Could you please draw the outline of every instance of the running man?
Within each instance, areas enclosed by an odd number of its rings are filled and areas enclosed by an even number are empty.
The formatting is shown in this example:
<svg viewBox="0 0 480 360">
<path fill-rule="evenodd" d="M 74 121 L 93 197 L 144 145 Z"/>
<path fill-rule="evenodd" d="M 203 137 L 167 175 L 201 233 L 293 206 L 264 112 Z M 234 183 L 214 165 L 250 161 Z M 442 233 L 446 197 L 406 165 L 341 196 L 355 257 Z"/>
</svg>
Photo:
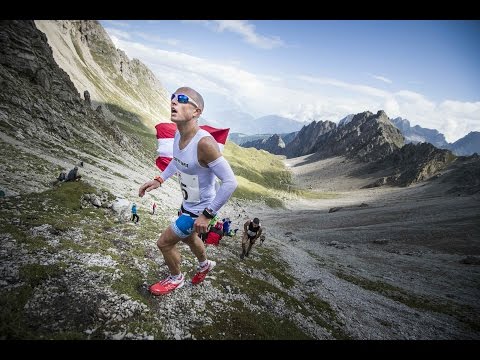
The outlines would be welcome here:
<svg viewBox="0 0 480 360">
<path fill-rule="evenodd" d="M 202 96 L 192 88 L 182 87 L 175 91 L 171 98 L 171 121 L 177 125 L 173 145 L 173 159 L 161 174 L 139 187 L 139 196 L 143 197 L 145 193 L 155 189 L 174 174 L 178 173 L 183 200 L 178 218 L 160 235 L 157 245 L 163 256 L 170 273 L 167 278 L 149 287 L 150 292 L 154 295 L 166 294 L 184 285 L 185 278 L 180 268 L 181 255 L 176 245 L 180 240 L 187 244 L 198 260 L 197 272 L 191 280 L 192 284 L 199 284 L 215 266 L 216 262 L 207 259 L 204 243 L 198 235 L 206 232 L 210 221 L 229 199 L 237 187 L 237 182 L 229 164 L 222 155 L 215 139 L 206 131 L 199 127 L 198 120 L 204 109 L 204 101 Z M 221 184 L 216 192 L 215 188 L 215 180 L 216 176 L 221 180 Z"/>
</svg>

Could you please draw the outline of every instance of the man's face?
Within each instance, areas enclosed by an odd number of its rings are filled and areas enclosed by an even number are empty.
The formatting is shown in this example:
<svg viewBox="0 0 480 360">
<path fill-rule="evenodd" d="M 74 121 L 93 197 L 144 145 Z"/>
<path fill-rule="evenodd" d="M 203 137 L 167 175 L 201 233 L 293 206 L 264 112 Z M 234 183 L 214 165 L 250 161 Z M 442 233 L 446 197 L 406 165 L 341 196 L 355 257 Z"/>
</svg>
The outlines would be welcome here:
<svg viewBox="0 0 480 360">
<path fill-rule="evenodd" d="M 200 115 L 201 111 L 198 107 L 195 100 L 190 92 L 186 90 L 179 89 L 174 93 L 172 94 L 171 103 L 171 121 L 176 123 L 188 121 L 195 117 Z"/>
</svg>

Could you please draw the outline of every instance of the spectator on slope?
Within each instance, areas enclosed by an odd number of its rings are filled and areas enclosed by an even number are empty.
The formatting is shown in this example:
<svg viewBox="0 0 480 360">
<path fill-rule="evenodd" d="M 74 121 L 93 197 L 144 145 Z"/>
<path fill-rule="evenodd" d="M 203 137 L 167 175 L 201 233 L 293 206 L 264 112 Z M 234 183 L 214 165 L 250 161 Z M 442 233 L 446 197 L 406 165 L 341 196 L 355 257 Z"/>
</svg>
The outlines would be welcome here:
<svg viewBox="0 0 480 360">
<path fill-rule="evenodd" d="M 197 258 L 199 262 L 196 273 L 191 281 L 194 285 L 202 282 L 210 271 L 215 267 L 216 262 L 207 259 L 205 246 L 199 235 L 207 232 L 209 222 L 230 198 L 237 186 L 237 182 L 229 164 L 222 155 L 215 139 L 206 131 L 199 127 L 198 120 L 204 108 L 203 97 L 194 89 L 187 87 L 181 87 L 175 91 L 171 98 L 171 121 L 177 125 L 173 146 L 173 159 L 165 169 L 160 176 L 156 176 L 154 180 L 148 181 L 139 188 L 139 196 L 143 197 L 146 192 L 156 189 L 176 172 L 179 176 L 181 189 L 184 198 L 180 210 L 180 215 L 161 235 L 157 242 L 158 247 L 162 253 L 170 273 L 167 278 L 149 287 L 150 292 L 155 295 L 166 294 L 183 286 L 185 279 L 180 269 L 181 255 L 176 245 L 180 240 L 186 243 Z M 216 192 L 215 186 L 215 176 L 221 180 L 221 184 Z"/>
<path fill-rule="evenodd" d="M 134 223 L 138 223 L 139 219 L 139 217 L 137 213 L 137 207 L 136 203 L 133 203 L 132 206 L 131 210 L 132 216 L 131 221 L 134 221 Z"/>
<path fill-rule="evenodd" d="M 78 174 L 78 167 L 76 166 L 71 170 L 70 170 L 65 181 L 76 181 L 81 179 L 81 175 Z"/>
</svg>

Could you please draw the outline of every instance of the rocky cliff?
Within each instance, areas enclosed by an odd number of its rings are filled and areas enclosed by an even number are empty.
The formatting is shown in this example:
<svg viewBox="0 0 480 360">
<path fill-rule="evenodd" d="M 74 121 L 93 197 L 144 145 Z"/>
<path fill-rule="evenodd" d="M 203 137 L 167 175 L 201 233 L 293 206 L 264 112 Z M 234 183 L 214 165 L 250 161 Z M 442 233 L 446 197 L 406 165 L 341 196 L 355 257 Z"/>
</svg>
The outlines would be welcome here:
<svg viewBox="0 0 480 360">
<path fill-rule="evenodd" d="M 309 154 L 315 152 L 317 149 L 319 140 L 323 135 L 328 133 L 336 128 L 336 124 L 330 121 L 314 121 L 308 125 L 304 126 L 297 134 L 293 140 L 289 142 L 285 149 L 285 155 L 290 158 Z"/>
<path fill-rule="evenodd" d="M 96 20 L 68 20 L 48 21 L 42 20 L 35 22 L 38 28 L 47 35 L 48 42 L 53 50 L 53 55 L 57 63 L 68 75 L 81 95 L 87 89 L 96 108 L 101 103 L 114 113 L 118 106 L 131 114 L 131 120 L 138 119 L 154 132 L 154 127 L 157 123 L 169 121 L 170 109 L 170 102 L 169 95 L 160 82 L 148 68 L 137 59 L 130 60 L 122 50 L 116 48 L 103 28 Z"/>
<path fill-rule="evenodd" d="M 285 144 L 281 137 L 277 134 L 275 134 L 266 139 L 260 139 L 243 143 L 242 147 L 248 148 L 252 147 L 258 149 L 262 149 L 269 152 L 273 154 L 280 155 L 284 153 L 285 148 Z"/>
</svg>

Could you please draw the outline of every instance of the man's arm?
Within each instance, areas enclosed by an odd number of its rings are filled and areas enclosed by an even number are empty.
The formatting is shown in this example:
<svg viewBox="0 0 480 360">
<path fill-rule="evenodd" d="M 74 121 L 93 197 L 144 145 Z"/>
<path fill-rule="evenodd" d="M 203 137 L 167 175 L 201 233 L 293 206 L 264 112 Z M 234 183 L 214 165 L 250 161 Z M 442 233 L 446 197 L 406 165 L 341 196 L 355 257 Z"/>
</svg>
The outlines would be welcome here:
<svg viewBox="0 0 480 360">
<path fill-rule="evenodd" d="M 244 230 L 242 235 L 242 239 L 246 239 L 248 236 L 248 227 L 250 223 L 250 220 L 248 220 L 244 223 L 244 227 L 243 225 Z"/>
<path fill-rule="evenodd" d="M 262 233 L 262 227 L 260 227 L 256 234 L 255 238 L 252 240 L 255 240 L 259 238 Z"/>
<path fill-rule="evenodd" d="M 148 192 L 157 188 L 161 185 L 160 181 L 154 180 L 150 180 L 142 185 L 139 189 L 139 197 L 143 197 L 145 194 L 145 192 Z M 177 170 L 176 166 L 174 161 L 172 160 L 162 173 L 160 177 L 162 178 L 163 182 L 165 181 L 173 175 Z"/>
<path fill-rule="evenodd" d="M 214 213 L 218 212 L 221 208 L 228 200 L 236 189 L 238 184 L 233 172 L 229 164 L 219 151 L 218 145 L 213 137 L 208 136 L 201 139 L 198 144 L 198 161 L 203 166 L 209 167 L 217 177 L 221 180 L 221 184 L 216 194 L 209 207 Z"/>
</svg>

